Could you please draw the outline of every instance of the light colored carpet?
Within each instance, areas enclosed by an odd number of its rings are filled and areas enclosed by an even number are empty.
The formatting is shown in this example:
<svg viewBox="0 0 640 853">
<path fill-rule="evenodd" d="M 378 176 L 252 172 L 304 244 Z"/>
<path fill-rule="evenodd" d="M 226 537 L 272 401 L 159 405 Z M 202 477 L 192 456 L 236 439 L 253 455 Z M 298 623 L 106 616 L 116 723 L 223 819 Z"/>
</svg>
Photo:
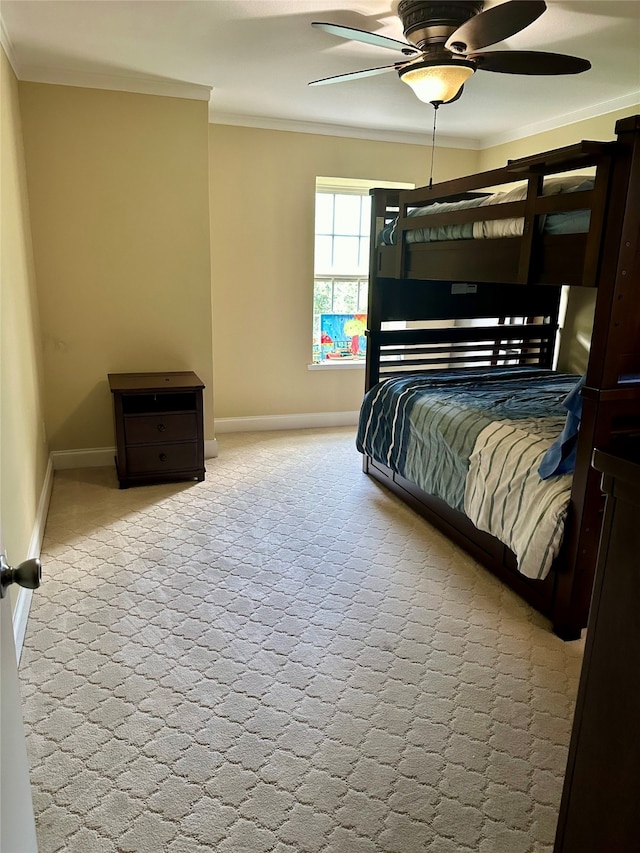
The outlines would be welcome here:
<svg viewBox="0 0 640 853">
<path fill-rule="evenodd" d="M 57 472 L 43 550 L 44 582 L 35 597 L 20 666 L 40 851 L 161 853 L 419 853 L 543 853 L 552 847 L 583 646 L 556 639 L 546 622 L 477 564 L 362 473 L 352 429 L 221 435 L 219 459 L 208 460 L 206 481 L 119 490 L 111 468 Z"/>
</svg>

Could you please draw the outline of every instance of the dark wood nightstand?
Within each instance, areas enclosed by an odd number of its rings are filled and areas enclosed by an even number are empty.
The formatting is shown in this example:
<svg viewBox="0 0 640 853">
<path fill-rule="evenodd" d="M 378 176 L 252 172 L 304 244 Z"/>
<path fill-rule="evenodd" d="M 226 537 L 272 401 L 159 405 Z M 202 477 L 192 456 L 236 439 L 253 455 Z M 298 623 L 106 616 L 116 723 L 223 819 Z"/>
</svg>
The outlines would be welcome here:
<svg viewBox="0 0 640 853">
<path fill-rule="evenodd" d="M 113 398 L 116 441 L 116 466 L 120 487 L 189 479 L 203 480 L 205 473 L 202 393 L 205 386 L 194 372 L 169 372 L 165 373 L 141 373 L 109 374 L 108 379 Z"/>
</svg>

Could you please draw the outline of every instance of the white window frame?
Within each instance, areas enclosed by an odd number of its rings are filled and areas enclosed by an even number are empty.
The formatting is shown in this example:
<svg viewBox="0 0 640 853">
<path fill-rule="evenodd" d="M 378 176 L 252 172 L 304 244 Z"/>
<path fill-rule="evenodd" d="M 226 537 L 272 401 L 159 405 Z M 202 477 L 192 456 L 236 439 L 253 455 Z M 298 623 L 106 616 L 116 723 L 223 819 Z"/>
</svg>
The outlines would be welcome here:
<svg viewBox="0 0 640 853">
<path fill-rule="evenodd" d="M 370 189 L 376 187 L 405 188 L 410 189 L 414 188 L 416 184 L 375 180 L 317 176 L 314 199 L 318 193 L 343 194 L 352 194 L 362 196 L 367 196 Z M 357 282 L 359 286 L 359 295 L 363 286 L 368 289 L 368 270 L 363 274 L 356 273 L 347 275 L 337 274 L 331 271 L 324 274 L 315 272 L 315 254 L 314 257 L 314 277 L 313 281 L 315 305 L 315 288 L 318 281 L 330 281 L 333 288 L 337 282 Z M 344 359 L 313 361 L 307 366 L 309 370 L 363 369 L 365 365 L 365 359 Z M 314 223 L 314 240 L 315 236 L 315 221 Z M 315 314 L 313 320 L 315 326 Z"/>
</svg>

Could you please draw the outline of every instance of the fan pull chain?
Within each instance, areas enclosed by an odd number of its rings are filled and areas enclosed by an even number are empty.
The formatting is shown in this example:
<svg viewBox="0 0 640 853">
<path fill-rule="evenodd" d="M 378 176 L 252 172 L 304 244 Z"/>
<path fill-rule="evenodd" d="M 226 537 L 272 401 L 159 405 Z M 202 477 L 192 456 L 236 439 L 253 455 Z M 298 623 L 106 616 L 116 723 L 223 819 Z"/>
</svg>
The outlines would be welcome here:
<svg viewBox="0 0 640 853">
<path fill-rule="evenodd" d="M 436 129 L 437 111 L 439 106 L 439 102 L 432 102 L 434 109 L 434 113 L 433 132 L 432 137 L 431 160 L 430 172 L 429 181 L 429 189 L 431 189 L 433 185 L 433 173 L 434 161 L 435 149 Z"/>
</svg>

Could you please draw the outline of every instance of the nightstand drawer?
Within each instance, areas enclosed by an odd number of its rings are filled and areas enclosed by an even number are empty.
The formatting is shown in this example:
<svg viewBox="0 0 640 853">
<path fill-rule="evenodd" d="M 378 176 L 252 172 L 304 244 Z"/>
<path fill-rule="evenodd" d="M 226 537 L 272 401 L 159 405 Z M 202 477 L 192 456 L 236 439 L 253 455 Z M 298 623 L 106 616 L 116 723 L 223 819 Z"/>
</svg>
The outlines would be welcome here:
<svg viewBox="0 0 640 853">
<path fill-rule="evenodd" d="M 195 412 L 192 413 L 159 414 L 128 416 L 124 417 L 125 436 L 127 444 L 169 443 L 175 441 L 194 441 L 198 435 L 198 422 Z"/>
<path fill-rule="evenodd" d="M 172 472 L 195 469 L 198 465 L 198 442 L 187 442 L 182 444 L 158 444 L 127 447 L 126 454 L 128 473 L 133 476 L 147 473 L 160 474 L 164 472 Z"/>
</svg>

